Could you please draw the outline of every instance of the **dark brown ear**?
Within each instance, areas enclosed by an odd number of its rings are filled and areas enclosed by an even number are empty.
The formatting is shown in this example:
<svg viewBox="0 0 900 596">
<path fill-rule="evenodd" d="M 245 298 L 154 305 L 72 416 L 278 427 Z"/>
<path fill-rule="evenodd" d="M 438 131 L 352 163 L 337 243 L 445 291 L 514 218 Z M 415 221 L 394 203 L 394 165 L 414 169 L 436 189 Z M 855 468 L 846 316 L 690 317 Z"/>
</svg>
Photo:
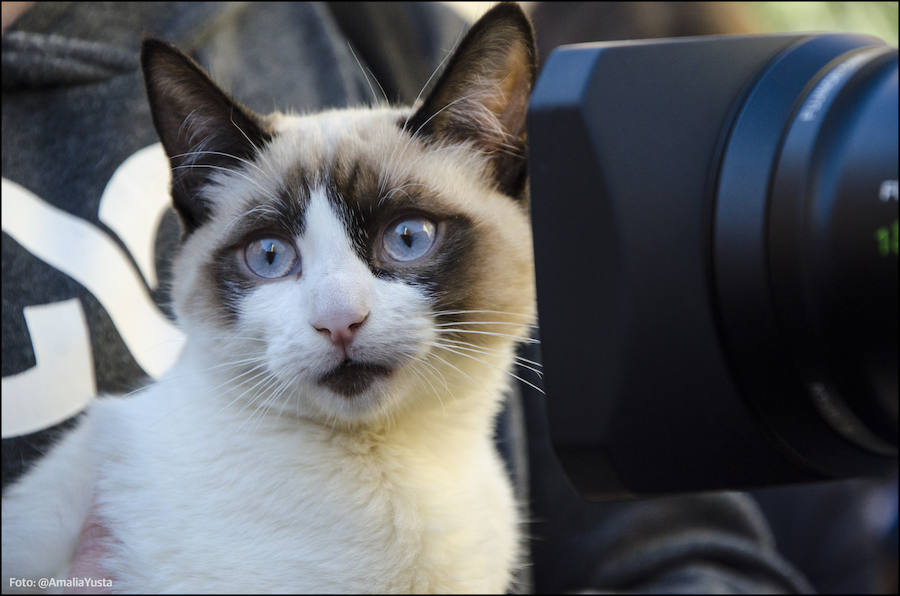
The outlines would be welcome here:
<svg viewBox="0 0 900 596">
<path fill-rule="evenodd" d="M 405 129 L 416 135 L 441 141 L 474 141 L 479 150 L 490 156 L 494 177 L 499 189 L 510 196 L 519 197 L 523 190 L 526 173 L 526 114 L 529 97 L 535 81 L 536 72 L 534 35 L 529 19 L 516 3 L 502 3 L 489 10 L 472 28 L 457 49 L 431 94 L 405 125 Z"/>
<path fill-rule="evenodd" d="M 233 100 L 217 86 L 196 62 L 169 43 L 153 38 L 145 38 L 142 45 L 141 59 L 143 74 L 154 124 L 170 161 L 172 172 L 172 192 L 174 204 L 189 234 L 210 217 L 212 206 L 199 193 L 214 172 L 241 166 L 241 160 L 250 158 L 270 137 L 260 117 Z"/>
</svg>

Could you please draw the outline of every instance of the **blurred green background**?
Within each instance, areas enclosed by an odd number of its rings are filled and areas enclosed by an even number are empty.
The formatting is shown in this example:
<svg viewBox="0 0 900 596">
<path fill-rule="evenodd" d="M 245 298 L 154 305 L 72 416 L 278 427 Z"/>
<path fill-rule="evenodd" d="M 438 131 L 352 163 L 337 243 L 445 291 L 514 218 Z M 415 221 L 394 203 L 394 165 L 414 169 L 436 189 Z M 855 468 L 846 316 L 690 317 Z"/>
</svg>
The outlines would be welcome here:
<svg viewBox="0 0 900 596">
<path fill-rule="evenodd" d="M 747 32 L 764 33 L 810 31 L 842 31 L 872 34 L 895 46 L 898 44 L 898 2 L 711 2 L 695 4 L 711 7 L 714 11 L 740 13 L 740 23 Z M 497 2 L 446 2 L 471 22 L 475 20 Z M 535 2 L 520 2 L 527 10 L 534 7 Z M 644 7 L 653 6 L 653 2 L 641 3 Z"/>
<path fill-rule="evenodd" d="M 872 34 L 895 46 L 898 44 L 898 2 L 757 2 L 747 4 L 748 12 L 758 17 L 761 27 L 767 28 L 763 32 L 814 31 L 818 30 L 843 31 Z"/>
</svg>

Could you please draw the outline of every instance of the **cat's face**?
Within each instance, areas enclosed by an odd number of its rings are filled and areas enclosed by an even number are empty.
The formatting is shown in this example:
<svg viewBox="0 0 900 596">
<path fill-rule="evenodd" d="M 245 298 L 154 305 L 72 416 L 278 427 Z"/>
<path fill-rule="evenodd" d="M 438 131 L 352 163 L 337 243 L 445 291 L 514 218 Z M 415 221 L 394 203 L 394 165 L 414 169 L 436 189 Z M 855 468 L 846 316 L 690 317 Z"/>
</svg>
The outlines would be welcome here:
<svg viewBox="0 0 900 596">
<path fill-rule="evenodd" d="M 534 311 L 532 256 L 524 184 L 524 110 L 534 77 L 533 46 L 527 22 L 517 7 L 503 6 L 490 12 L 465 39 L 429 98 L 416 110 L 400 108 L 347 109 L 306 116 L 258 116 L 231 102 L 187 59 L 161 42 L 146 41 L 143 59 L 154 119 L 173 165 L 173 196 L 188 232 L 175 262 L 173 292 L 176 311 L 189 336 L 206 346 L 210 364 L 222 363 L 235 388 L 252 400 L 268 395 L 273 411 L 348 423 L 389 417 L 410 404 L 437 406 L 506 364 L 515 337 L 525 337 Z"/>
</svg>

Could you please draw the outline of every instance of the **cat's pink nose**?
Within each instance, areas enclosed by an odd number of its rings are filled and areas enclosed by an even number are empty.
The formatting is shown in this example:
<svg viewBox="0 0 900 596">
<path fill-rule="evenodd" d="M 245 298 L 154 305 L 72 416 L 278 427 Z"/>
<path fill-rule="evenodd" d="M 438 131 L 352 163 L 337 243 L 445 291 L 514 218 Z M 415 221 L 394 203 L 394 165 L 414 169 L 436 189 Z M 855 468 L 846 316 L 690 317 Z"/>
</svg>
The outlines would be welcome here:
<svg viewBox="0 0 900 596">
<path fill-rule="evenodd" d="M 311 322 L 312 326 L 320 333 L 329 336 L 332 342 L 344 348 L 350 344 L 355 334 L 368 318 L 369 312 L 361 313 L 359 310 L 342 310 L 332 311 L 319 316 L 318 318 Z"/>
</svg>

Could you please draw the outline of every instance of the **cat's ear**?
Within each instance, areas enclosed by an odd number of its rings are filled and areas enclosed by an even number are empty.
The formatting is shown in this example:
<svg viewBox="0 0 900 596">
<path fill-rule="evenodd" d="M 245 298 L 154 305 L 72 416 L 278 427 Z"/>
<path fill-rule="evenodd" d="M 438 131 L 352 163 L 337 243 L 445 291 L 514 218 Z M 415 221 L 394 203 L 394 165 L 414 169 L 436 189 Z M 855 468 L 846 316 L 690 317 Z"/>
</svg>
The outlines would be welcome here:
<svg viewBox="0 0 900 596">
<path fill-rule="evenodd" d="M 471 29 L 458 47 L 430 95 L 405 125 L 406 130 L 416 135 L 441 141 L 474 141 L 478 150 L 490 156 L 494 179 L 502 192 L 518 198 L 523 191 L 526 174 L 526 111 L 536 75 L 536 55 L 533 30 L 528 18 L 516 3 L 502 3 L 489 10 Z"/>
<path fill-rule="evenodd" d="M 145 38 L 142 45 L 141 64 L 153 121 L 169 159 L 172 170 L 172 192 L 174 205 L 189 233 L 207 220 L 213 208 L 199 191 L 214 172 L 237 166 L 271 138 L 262 118 L 236 102 L 217 86 L 196 62 L 169 43 L 153 38 Z"/>
</svg>

